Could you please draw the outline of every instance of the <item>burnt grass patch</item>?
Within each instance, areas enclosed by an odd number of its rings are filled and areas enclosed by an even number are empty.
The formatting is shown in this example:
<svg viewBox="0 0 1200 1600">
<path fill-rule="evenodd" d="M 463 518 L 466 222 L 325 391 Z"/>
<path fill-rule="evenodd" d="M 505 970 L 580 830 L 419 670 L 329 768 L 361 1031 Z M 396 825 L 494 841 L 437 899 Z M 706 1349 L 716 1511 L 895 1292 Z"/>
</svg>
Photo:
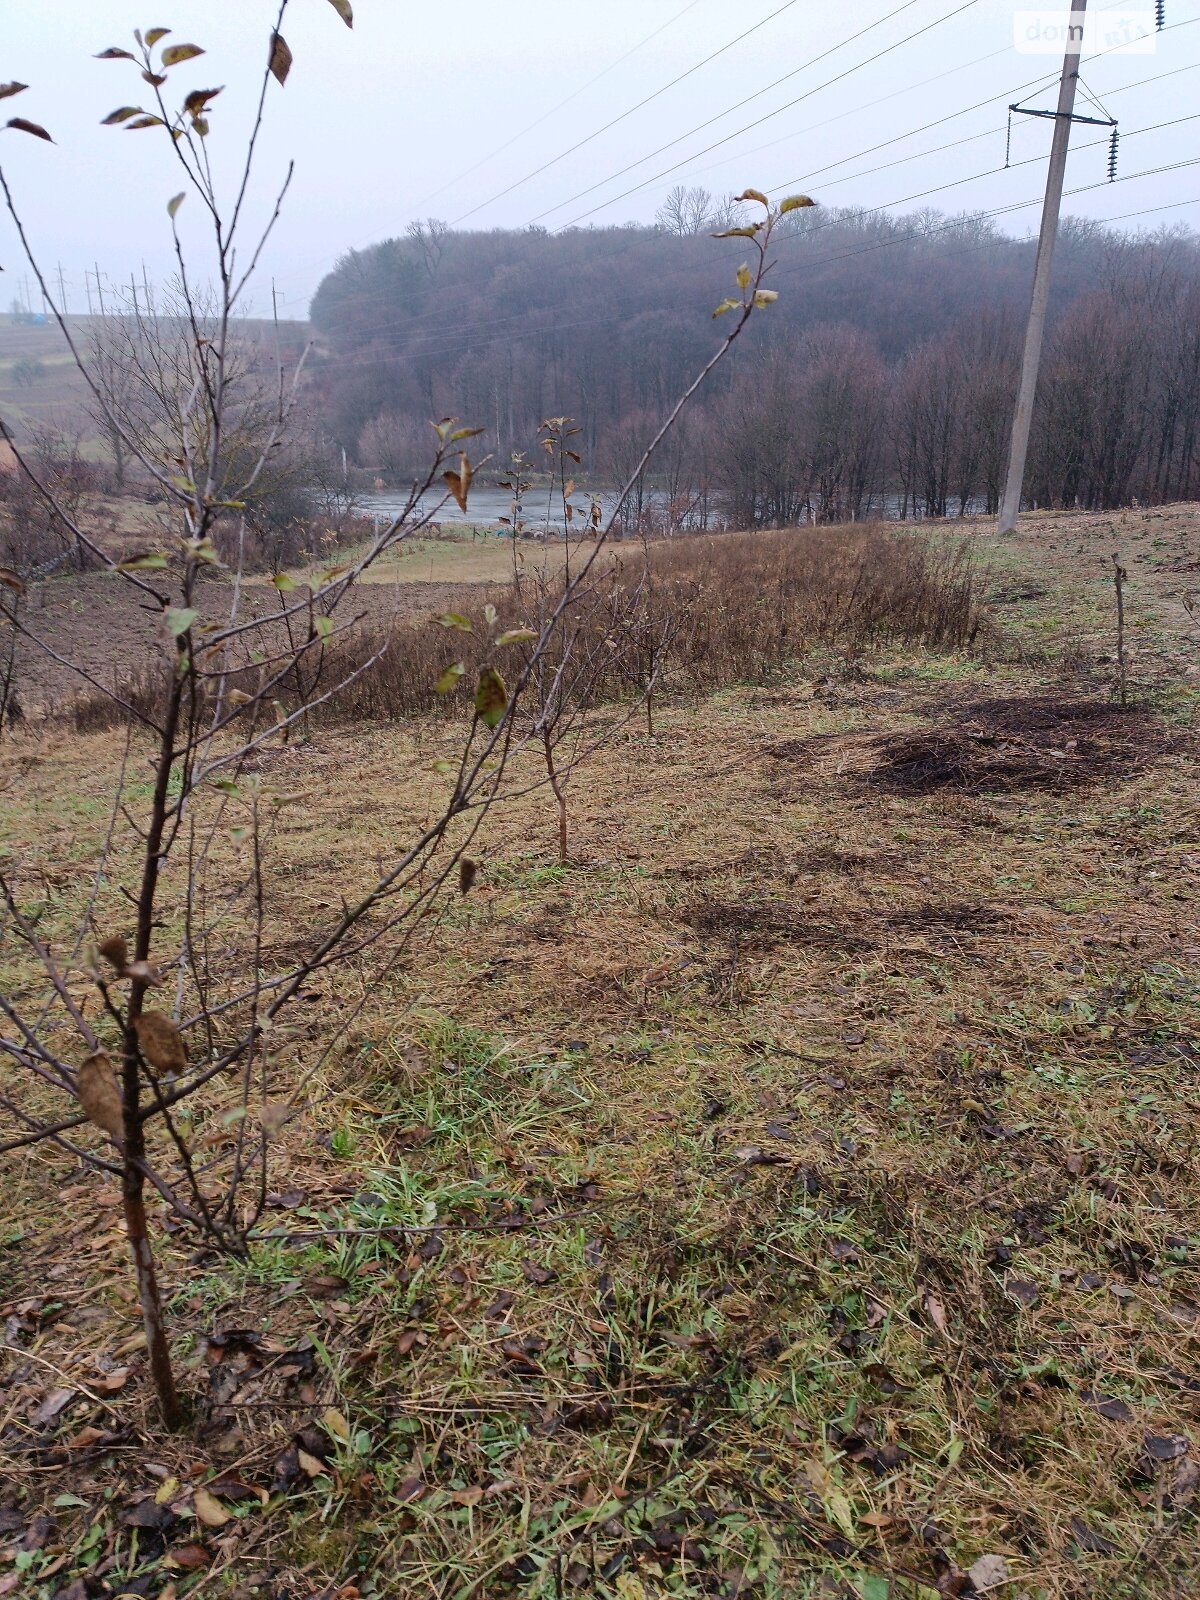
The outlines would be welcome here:
<svg viewBox="0 0 1200 1600">
<path fill-rule="evenodd" d="M 681 919 L 705 940 L 724 940 L 746 950 L 770 951 L 786 944 L 857 955 L 877 950 L 889 942 L 889 935 L 924 935 L 928 937 L 978 936 L 1005 931 L 1009 920 L 993 907 L 977 903 L 922 904 L 885 913 L 850 913 L 838 922 L 813 915 L 811 906 L 779 900 L 735 900 L 702 894 L 682 909 Z"/>
<path fill-rule="evenodd" d="M 1143 706 L 1123 707 L 1097 700 L 1066 700 L 1053 697 L 1000 697 L 970 703 L 957 712 L 954 724 L 880 740 L 877 761 L 865 777 L 871 786 L 911 795 L 949 789 L 973 793 L 1069 788 L 1130 777 L 1145 769 L 1164 749 L 1168 738 L 1159 718 Z"/>
<path fill-rule="evenodd" d="M 826 733 L 773 742 L 763 753 L 786 770 L 817 771 L 895 794 L 920 795 L 949 791 L 971 794 L 1070 789 L 1126 779 L 1146 770 L 1179 739 L 1146 704 L 1123 707 L 1108 701 L 1045 695 L 986 698 L 953 707 L 953 719 L 902 732 Z"/>
</svg>

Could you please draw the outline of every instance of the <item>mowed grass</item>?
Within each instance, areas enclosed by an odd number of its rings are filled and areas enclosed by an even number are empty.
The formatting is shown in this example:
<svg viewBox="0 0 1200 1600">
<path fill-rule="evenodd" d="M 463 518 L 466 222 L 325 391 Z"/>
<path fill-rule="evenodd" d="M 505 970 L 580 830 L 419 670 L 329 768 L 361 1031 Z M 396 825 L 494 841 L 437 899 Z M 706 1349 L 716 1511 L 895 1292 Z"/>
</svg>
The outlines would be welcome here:
<svg viewBox="0 0 1200 1600">
<path fill-rule="evenodd" d="M 178 1358 L 196 1417 L 189 1436 L 163 1436 L 149 1408 L 115 1190 L 51 1152 L 12 1160 L 4 1195 L 5 1447 L 10 1456 L 8 1590 L 50 1598 L 79 1580 L 115 1593 L 492 1596 L 933 1596 L 1156 1597 L 1188 1594 L 1198 1559 L 1200 1332 L 1196 894 L 1200 855 L 1192 723 L 1197 689 L 1183 595 L 1200 525 L 1187 511 L 1167 518 L 1041 519 L 1022 543 L 989 546 L 995 625 L 979 653 L 808 660 L 772 681 L 661 709 L 657 741 L 625 729 L 572 784 L 573 864 L 554 865 L 554 816 L 538 796 L 492 814 L 477 882 L 382 980 L 366 968 L 317 983 L 275 1072 L 301 1074 L 349 1004 L 369 993 L 274 1155 L 269 1231 L 248 1265 L 219 1262 L 180 1236 L 159 1242 Z M 311 929 L 431 807 L 451 728 L 332 729 L 278 757 L 265 780 L 321 799 L 286 811 L 271 855 L 281 890 L 268 933 L 278 951 Z M 48 932 L 84 904 L 120 742 L 48 736 L 8 747 L 1 837 Z M 885 761 L 889 740 L 969 733 L 986 759 L 1019 774 L 1034 735 L 991 736 L 988 704 L 1106 701 L 1112 673 L 1107 538 L 1118 534 L 1131 572 L 1134 720 L 1061 744 L 1062 783 L 905 787 Z M 199 1520 L 195 1489 L 208 1482 L 226 1523 Z"/>
<path fill-rule="evenodd" d="M 370 568 L 365 580 L 374 584 L 503 583 L 513 577 L 514 555 L 512 540 L 499 537 L 492 528 L 466 529 L 453 538 L 425 537 L 406 538 Z M 523 572 L 543 571 L 558 572 L 565 562 L 564 546 L 561 540 L 521 540 L 517 547 L 517 560 Z M 573 559 L 583 559 L 591 546 L 574 541 L 569 549 Z M 300 582 L 318 568 L 295 575 Z"/>
</svg>

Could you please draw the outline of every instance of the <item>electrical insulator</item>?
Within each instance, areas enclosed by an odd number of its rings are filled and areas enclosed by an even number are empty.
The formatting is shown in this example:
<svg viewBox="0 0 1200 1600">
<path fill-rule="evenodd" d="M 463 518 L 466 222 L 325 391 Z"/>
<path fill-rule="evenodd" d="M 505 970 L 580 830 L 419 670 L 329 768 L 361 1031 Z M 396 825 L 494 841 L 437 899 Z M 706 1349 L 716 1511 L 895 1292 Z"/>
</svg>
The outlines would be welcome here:
<svg viewBox="0 0 1200 1600">
<path fill-rule="evenodd" d="M 1108 163 L 1108 179 L 1110 183 L 1115 181 L 1117 169 L 1119 131 L 1115 126 L 1111 133 Z"/>
<path fill-rule="evenodd" d="M 1158 31 L 1162 31 L 1165 26 L 1165 0 L 1156 0 L 1156 25 Z"/>
<path fill-rule="evenodd" d="M 1010 108 L 1008 116 L 1008 123 L 1006 141 L 1005 169 L 1009 169 L 1010 163 L 1011 139 L 1012 125 L 1012 109 Z"/>
</svg>

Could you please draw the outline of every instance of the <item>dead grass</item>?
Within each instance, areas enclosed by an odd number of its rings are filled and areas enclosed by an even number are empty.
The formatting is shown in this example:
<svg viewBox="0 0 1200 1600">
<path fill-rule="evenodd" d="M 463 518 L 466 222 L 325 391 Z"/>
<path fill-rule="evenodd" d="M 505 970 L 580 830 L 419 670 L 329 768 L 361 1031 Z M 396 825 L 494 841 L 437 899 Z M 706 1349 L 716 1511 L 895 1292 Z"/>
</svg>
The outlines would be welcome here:
<svg viewBox="0 0 1200 1600">
<path fill-rule="evenodd" d="M 1040 695 L 1017 695 L 952 706 L 952 720 L 903 734 L 864 733 L 829 734 L 778 743 L 767 750 L 771 759 L 806 772 L 818 764 L 835 768 L 842 776 L 898 793 L 925 794 L 947 789 L 976 794 L 1066 788 L 1122 780 L 1150 766 L 1172 740 L 1159 715 L 1149 706 L 1122 707 L 1111 702 Z"/>
<path fill-rule="evenodd" d="M 165 1439 L 149 1417 L 114 1193 L 45 1154 L 14 1164 L 6 1190 L 4 1440 L 12 1469 L 0 1505 L 11 1592 L 232 1594 L 498 1596 L 857 1596 L 864 1600 L 968 1593 L 981 1556 L 1004 1558 L 1004 1598 L 1160 1600 L 1190 1592 L 1198 1549 L 1200 1341 L 1197 1126 L 1197 778 L 1187 727 L 1196 701 L 1190 644 L 1171 624 L 1174 577 L 1147 561 L 1138 569 L 1139 607 L 1167 619 L 1138 637 L 1153 709 L 1113 721 L 1101 663 L 1074 695 L 1042 659 L 1047 613 L 1094 659 L 1105 650 L 1102 560 L 1092 589 L 1051 521 L 1021 544 L 1020 563 L 1049 593 L 982 658 L 882 649 L 863 670 L 784 679 L 770 696 L 739 686 L 664 711 L 656 743 L 629 735 L 607 749 L 578 790 L 575 865 L 553 867 L 553 820 L 535 799 L 495 816 L 478 884 L 348 1033 L 276 1158 L 270 1237 L 247 1268 L 196 1256 L 183 1236 L 163 1250 L 178 1350 L 198 1422 L 191 1436 Z M 277 846 L 295 888 L 271 938 L 295 939 L 423 807 L 448 730 L 435 725 L 321 730 L 265 776 L 324 795 L 322 807 L 289 813 Z M 100 830 L 114 743 L 99 734 L 14 743 L 0 844 L 15 855 L 47 931 L 73 910 Z M 1130 742 L 1087 784 L 892 787 L 875 781 L 880 742 L 959 728 L 1044 753 L 1071 738 Z M 195 1488 L 206 1481 L 232 1519 L 219 1529 L 197 1521 Z M 321 1036 L 338 1013 L 339 997 L 319 989 L 304 1029 Z M 771 756 L 795 740 L 811 758 Z"/>
</svg>

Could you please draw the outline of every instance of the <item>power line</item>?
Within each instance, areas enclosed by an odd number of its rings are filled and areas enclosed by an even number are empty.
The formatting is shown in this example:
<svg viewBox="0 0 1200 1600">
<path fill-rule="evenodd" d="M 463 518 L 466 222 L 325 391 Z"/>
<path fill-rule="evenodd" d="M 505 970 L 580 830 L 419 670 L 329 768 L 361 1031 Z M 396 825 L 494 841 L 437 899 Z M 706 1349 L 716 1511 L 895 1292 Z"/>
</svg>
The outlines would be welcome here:
<svg viewBox="0 0 1200 1600">
<path fill-rule="evenodd" d="M 812 178 L 848 161 L 867 155 L 937 126 L 991 103 L 995 100 L 1004 98 L 1009 94 L 1015 94 L 1024 89 L 1029 89 L 1031 94 L 1036 92 L 1039 85 L 1054 81 L 1058 77 L 1056 73 L 1034 80 L 1030 80 L 1000 94 L 975 103 L 957 112 L 949 114 L 901 134 L 895 135 L 888 139 L 846 158 L 842 161 L 829 164 L 824 168 L 773 184 L 772 188 L 787 188 L 809 182 Z M 1109 91 L 1110 97 L 1133 88 L 1142 87 L 1164 78 L 1173 76 L 1180 72 L 1194 70 L 1199 63 L 1194 63 L 1186 67 L 1180 68 L 1146 79 L 1142 79 L 1115 90 Z M 1092 60 L 1099 60 L 1100 56 L 1110 52 L 1101 52 Z M 1173 26 L 1182 26 L 1186 24 L 1180 23 Z"/>
<path fill-rule="evenodd" d="M 1025 165 L 1039 163 L 1045 158 L 1040 154 L 1004 166 L 988 169 L 886 203 L 871 210 L 883 210 L 902 205 L 990 176 Z M 1130 131 L 1122 137 L 1129 140 L 1138 135 L 1200 118 L 1200 112 L 1140 129 Z M 1108 145 L 1110 139 L 1106 136 L 1075 147 L 1079 151 Z M 855 178 L 869 175 L 869 173 L 849 174 L 843 181 L 850 181 Z"/>
<path fill-rule="evenodd" d="M 937 194 L 1028 164 L 1035 164 L 1044 158 L 1039 154 L 1011 164 L 1009 168 L 1000 167 L 987 169 L 864 209 L 855 208 L 857 215 L 864 217 L 884 213 L 896 207 Z M 814 234 L 840 225 L 839 219 L 835 217 L 827 221 L 817 215 L 802 232 L 781 235 L 778 242 L 780 246 L 809 241 Z M 1200 118 L 1199 112 L 1129 131 L 1125 137 L 1129 139 Z M 445 329 L 433 325 L 424 336 L 418 330 L 416 338 L 407 340 L 405 355 L 415 350 L 422 354 L 430 353 L 422 345 L 422 339 L 440 340 L 445 337 Z M 497 319 L 491 318 L 475 326 L 490 330 L 503 330 L 506 324 L 520 324 L 527 318 L 528 312 L 519 312 L 507 318 Z M 392 332 L 407 334 L 415 331 L 418 319 L 413 318 L 401 323 L 377 324 L 373 331 L 377 334 Z M 885 169 L 895 163 L 886 163 L 881 166 L 861 173 L 849 174 L 839 181 L 847 183 Z M 1080 151 L 1098 147 L 1107 143 L 1107 139 L 1098 139 L 1075 147 Z M 445 313 L 436 311 L 420 315 L 420 320 L 434 323 Z M 984 217 L 1003 214 L 1010 207 L 1000 207 L 993 211 L 971 214 Z M 908 160 L 935 153 L 952 146 L 948 145 L 935 150 L 919 152 L 917 156 L 901 159 Z M 1126 85 L 1122 89 L 1133 89 L 1156 80 L 1150 79 Z M 473 329 L 469 327 L 462 330 L 462 336 L 469 340 L 473 337 Z M 386 292 L 379 291 L 374 298 L 386 298 Z M 399 355 L 381 360 L 398 360 L 403 358 Z M 864 247 L 870 251 L 883 246 L 878 245 Z M 998 135 L 1003 129 L 985 130 Z M 911 234 L 907 238 L 923 237 L 923 234 Z M 590 323 L 570 324 L 565 326 L 590 325 Z M 954 143 L 967 143 L 970 139 L 963 139 Z M 623 252 L 618 250 L 609 253 L 614 256 Z M 945 227 L 958 226 L 954 221 Z M 977 134 L 969 138 L 983 137 Z"/>
<path fill-rule="evenodd" d="M 831 256 L 797 265 L 795 269 L 805 271 L 918 239 L 923 239 L 962 226 L 962 218 L 956 218 L 934 229 L 916 231 Z M 1042 197 L 1038 196 L 1027 201 L 1011 203 L 991 209 L 970 214 L 972 220 L 986 220 L 1041 204 Z M 1113 183 L 1127 182 L 1173 170 L 1200 164 L 1200 156 L 1118 177 Z M 1064 197 L 1113 186 L 1105 179 L 1064 191 Z M 1163 208 L 1149 208 L 1144 213 Z M 859 215 L 872 215 L 870 211 Z"/>
<path fill-rule="evenodd" d="M 971 105 L 895 136 L 885 143 L 891 145 L 966 114 L 1007 96 L 1047 81 L 1052 81 L 1055 75 L 1051 74 L 1046 77 L 1026 81 Z M 965 144 L 986 136 L 990 132 L 1003 130 L 984 130 L 983 133 L 966 136 L 960 140 L 949 142 L 942 146 L 913 154 L 862 172 L 847 174 L 836 182 L 847 182 L 885 170 L 892 166 L 946 151 L 960 144 Z M 897 205 L 904 204 L 913 199 L 924 198 L 948 188 L 959 186 L 963 183 L 973 181 L 996 173 L 1005 169 L 998 168 L 944 184 L 898 200 L 890 201 L 881 206 L 871 208 L 872 211 L 881 211 Z M 1115 89 L 1106 91 L 1110 97 L 1139 88 L 1197 69 L 1200 63 L 1194 63 L 1122 85 Z M 883 147 L 877 144 L 855 153 L 818 170 L 818 174 L 810 173 L 801 178 L 789 180 L 787 186 L 797 185 L 824 171 L 861 157 Z M 392 324 L 400 331 L 408 331 L 420 322 L 426 321 L 436 323 L 442 313 L 436 312 L 419 313 L 402 324 Z M 383 302 L 391 301 L 394 297 L 385 290 L 377 290 L 359 298 L 360 302 L 368 299 Z M 809 225 L 803 237 L 807 237 L 827 225 L 818 219 Z M 1175 28 L 1190 25 L 1200 18 L 1184 20 L 1171 26 Z M 520 313 L 503 321 L 518 322 L 522 320 L 524 313 Z M 625 244 L 622 240 L 622 245 L 610 253 L 614 256 L 620 254 Z M 781 243 L 801 236 L 791 235 L 782 237 Z M 1141 129 L 1134 132 L 1153 131 L 1150 129 Z M 1077 147 L 1083 149 L 1093 147 L 1090 145 Z M 1167 126 L 1171 124 L 1159 124 L 1154 127 Z M 772 185 L 774 189 L 784 185 Z M 1136 133 L 1130 133 L 1128 137 L 1133 137 Z M 1099 54 L 1107 54 L 1112 52 L 1102 52 Z M 491 321 L 490 326 L 497 325 Z M 379 331 L 388 331 L 384 328 Z"/>
<path fill-rule="evenodd" d="M 874 54 L 852 65 L 840 73 L 709 145 L 676 162 L 618 195 L 600 203 L 562 225 L 566 228 L 574 227 L 595 213 L 635 193 L 704 155 L 768 121 L 898 49 L 977 4 L 979 0 L 963 0 L 955 9 Z M 608 178 L 581 193 L 586 194 L 612 179 Z M 698 126 L 702 128 L 721 118 L 716 117 Z M 573 196 L 564 206 L 581 196 Z"/>
<path fill-rule="evenodd" d="M 857 115 L 862 111 L 873 108 L 878 105 L 925 87 L 957 72 L 967 70 L 982 63 L 1001 55 L 1008 53 L 1010 47 L 1006 46 L 999 50 L 960 64 L 954 67 L 946 69 L 942 72 L 936 74 L 929 78 L 905 85 L 905 86 L 885 96 L 878 97 L 872 100 L 869 106 L 865 105 L 854 108 L 846 112 L 840 113 L 835 117 L 829 118 L 805 128 L 799 129 L 794 132 L 760 146 L 753 148 L 744 154 L 753 154 L 760 150 L 772 148 L 776 144 L 784 142 L 789 139 L 826 127 L 837 121 L 842 120 L 847 116 Z M 634 46 L 613 64 L 614 67 L 626 59 L 639 48 L 649 40 L 647 39 L 655 37 L 653 34 L 644 39 L 639 44 Z M 1162 31 L 1170 31 L 1174 28 L 1188 25 L 1200 19 L 1194 18 L 1190 19 L 1184 19 L 1182 22 L 1169 25 L 1170 26 Z M 325 263 L 333 263 L 347 252 L 343 251 L 337 255 L 325 258 L 321 263 L 313 263 L 314 266 L 321 265 Z M 659 32 L 672 25 L 684 13 L 676 13 L 676 15 L 663 24 Z M 1118 0 L 1112 0 L 1112 3 L 1100 9 L 1106 11 L 1117 8 Z M 1034 84 L 1051 81 L 1054 74 L 1050 74 L 1048 79 L 1029 80 L 1030 84 Z M 293 278 L 299 274 L 295 273 L 285 273 L 283 276 L 283 281 Z M 1028 85 L 1020 85 L 1015 89 L 1004 91 L 1007 93 L 1015 93 Z M 372 248 L 369 244 L 357 248 L 366 249 Z M 1158 75 L 1161 77 L 1168 77 L 1173 74 L 1168 73 Z M 744 158 L 742 155 L 732 158 L 727 158 L 740 160 Z M 910 136 L 910 134 L 896 136 L 902 138 Z M 1181 71 L 1190 70 L 1189 68 L 1177 69 Z M 924 127 L 933 126 L 937 124 L 926 124 Z M 910 131 L 912 132 L 923 131 L 919 129 Z M 867 152 L 858 152 L 859 156 Z M 1106 51 L 1099 54 L 1105 54 L 1110 53 Z M 786 110 L 788 107 L 784 107 L 780 110 Z M 773 185 L 770 187 L 779 187 L 779 185 Z M 856 158 L 848 157 L 847 160 Z M 995 98 L 1001 98 L 998 94 Z M 502 145 L 502 149 L 508 147 Z M 978 104 L 983 104 L 987 102 L 981 102 Z M 645 159 L 650 159 L 653 157 L 648 157 Z M 770 17 L 764 20 L 770 20 Z M 1096 57 L 1092 59 L 1097 59 L 1100 57 Z M 739 102 L 740 105 L 745 102 Z M 969 110 L 974 108 L 965 108 Z M 736 109 L 736 107 L 728 109 Z M 611 69 L 604 69 L 607 71 Z"/>
<path fill-rule="evenodd" d="M 416 202 L 418 208 L 424 206 L 506 151 L 629 59 L 641 49 L 671 27 L 698 4 L 701 0 L 688 0 L 688 4 L 628 49 L 619 57 L 502 144 L 475 163 Z"/>
<path fill-rule="evenodd" d="M 686 132 L 629 164 L 534 217 L 530 222 L 535 223 L 553 212 L 573 203 L 682 142 L 689 137 L 760 98 L 775 88 L 814 66 L 916 4 L 918 0 L 904 0 L 903 4 L 811 59 L 758 89 L 754 93 L 727 107 Z"/>
<path fill-rule="evenodd" d="M 704 58 L 608 122 L 500 191 L 486 199 L 454 219 L 452 226 L 456 226 L 485 207 L 506 196 L 626 119 L 722 55 L 796 4 L 798 0 L 785 0 L 785 3 Z"/>
<path fill-rule="evenodd" d="M 960 72 L 1012 53 L 1011 46 L 1006 45 L 1001 48 L 937 73 L 926 79 L 909 83 L 887 95 L 874 97 L 868 102 L 817 123 L 790 132 L 715 163 L 700 171 L 710 171 L 735 161 L 744 161 L 747 157 L 775 147 L 806 134 L 818 131 L 850 116 L 857 116 L 866 111 L 874 111 L 878 106 Z M 1099 9 L 1101 13 L 1117 8 L 1121 0 L 1113 0 L 1110 4 Z M 1169 72 L 1157 75 L 1162 78 L 1174 75 Z M 1054 75 L 1050 74 L 1048 79 L 1038 81 L 1052 81 Z"/>
<path fill-rule="evenodd" d="M 785 111 L 817 91 L 813 90 L 806 95 L 801 96 L 769 113 L 729 135 L 723 138 L 664 169 L 651 177 L 610 199 L 601 203 L 568 222 L 562 225 L 563 229 L 575 226 L 597 212 L 635 193 L 684 166 L 735 138 L 752 128 L 758 126 Z M 937 126 L 944 122 L 984 106 L 1001 97 L 1000 95 L 992 95 L 960 111 L 935 120 L 914 131 L 922 131 L 926 128 Z M 1057 75 L 1053 73 L 1048 75 L 1042 75 L 1019 85 L 1014 89 L 1004 91 L 1005 94 L 1017 93 L 1024 89 L 1035 90 L 1037 86 L 1054 80 Z M 1115 45 L 1104 51 L 1097 52 L 1091 59 L 1094 61 L 1123 48 L 1123 45 Z M 789 179 L 782 184 L 773 184 L 772 188 L 789 188 L 794 184 L 799 184 L 805 182 L 806 178 Z M 1173 29 L 1194 24 L 1200 20 L 1200 18 L 1189 18 L 1169 26 Z M 921 32 L 923 32 L 958 13 L 952 12 L 929 26 Z M 889 144 L 895 142 L 895 138 L 870 148 L 874 149 L 882 148 L 884 144 Z M 910 42 L 906 39 L 898 42 L 899 45 Z M 911 135 L 900 135 L 894 137 L 903 138 Z M 869 59 L 874 61 L 878 57 L 873 57 Z M 828 85 L 822 85 L 818 88 L 828 87 Z M 912 38 L 918 36 L 915 34 L 908 37 Z M 835 78 L 831 82 L 840 81 Z M 860 64 L 867 65 L 867 61 Z M 965 9 L 965 6 L 958 9 Z"/>
</svg>

